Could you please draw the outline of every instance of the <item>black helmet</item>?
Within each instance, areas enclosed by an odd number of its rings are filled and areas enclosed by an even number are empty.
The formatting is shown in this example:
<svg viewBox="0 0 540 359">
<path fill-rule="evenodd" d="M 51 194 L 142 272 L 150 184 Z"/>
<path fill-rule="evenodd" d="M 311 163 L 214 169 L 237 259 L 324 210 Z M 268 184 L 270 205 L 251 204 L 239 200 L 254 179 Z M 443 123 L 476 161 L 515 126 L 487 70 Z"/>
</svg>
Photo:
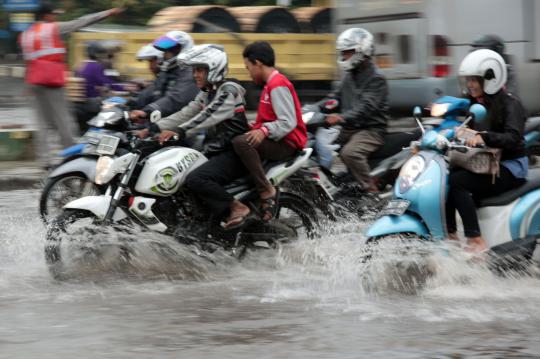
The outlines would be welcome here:
<svg viewBox="0 0 540 359">
<path fill-rule="evenodd" d="M 103 58 L 107 55 L 107 51 L 104 46 L 100 43 L 96 41 L 92 41 L 87 44 L 86 50 L 88 58 L 94 60 L 98 60 Z"/>
<path fill-rule="evenodd" d="M 500 36 L 494 35 L 483 35 L 476 39 L 471 45 L 475 49 L 488 49 L 497 52 L 499 55 L 504 56 L 505 48 L 504 42 Z"/>
</svg>

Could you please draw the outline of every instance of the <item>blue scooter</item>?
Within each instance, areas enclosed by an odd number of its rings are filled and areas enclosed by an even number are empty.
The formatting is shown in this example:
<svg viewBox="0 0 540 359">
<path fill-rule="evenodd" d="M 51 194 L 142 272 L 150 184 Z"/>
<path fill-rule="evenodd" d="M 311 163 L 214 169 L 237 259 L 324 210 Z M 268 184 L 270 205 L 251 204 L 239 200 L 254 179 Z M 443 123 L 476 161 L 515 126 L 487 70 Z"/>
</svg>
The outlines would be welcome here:
<svg viewBox="0 0 540 359">
<path fill-rule="evenodd" d="M 450 151 L 468 151 L 467 147 L 452 143 L 448 140 L 454 137 L 454 130 L 450 127 L 445 131 L 436 132 L 432 130 L 425 132 L 420 140 L 411 146 L 417 153 L 408 160 L 402 168 L 394 186 L 394 197 L 381 213 L 381 217 L 368 228 L 367 235 L 370 241 L 379 241 L 385 237 L 413 236 L 428 240 L 441 240 L 447 237 L 445 214 L 445 204 L 448 191 L 448 166 L 445 156 Z M 492 253 L 498 258 L 504 258 L 503 263 L 515 263 L 515 259 L 529 259 L 538 255 L 537 240 L 540 236 L 540 169 L 531 169 L 526 183 L 520 187 L 497 196 L 484 199 L 479 203 L 477 208 L 481 231 Z M 469 115 L 462 126 L 472 120 L 479 122 L 485 117 L 485 107 L 475 104 L 469 110 Z M 413 113 L 420 127 L 424 130 L 420 120 L 421 110 L 417 107 Z"/>
</svg>

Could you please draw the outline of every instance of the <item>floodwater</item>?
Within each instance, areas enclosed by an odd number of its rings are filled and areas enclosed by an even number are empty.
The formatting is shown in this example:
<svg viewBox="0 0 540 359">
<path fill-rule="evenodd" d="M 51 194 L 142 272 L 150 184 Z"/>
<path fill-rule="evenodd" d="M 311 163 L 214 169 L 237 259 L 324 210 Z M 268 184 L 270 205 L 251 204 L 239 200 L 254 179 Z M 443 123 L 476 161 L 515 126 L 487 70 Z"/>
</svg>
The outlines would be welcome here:
<svg viewBox="0 0 540 359">
<path fill-rule="evenodd" d="M 370 267 L 361 262 L 363 251 L 362 230 L 367 224 L 353 222 L 336 225 L 317 240 L 301 240 L 278 250 L 263 250 L 249 254 L 241 263 L 224 254 L 216 254 L 210 260 L 195 255 L 186 248 L 162 238 L 153 238 L 169 244 L 170 252 L 161 256 L 150 247 L 139 246 L 130 264 L 115 263 L 113 258 L 99 268 L 74 269 L 74 278 L 59 283 L 50 277 L 43 259 L 44 229 L 37 215 L 38 189 L 0 192 L 0 358 L 303 358 L 540 358 L 540 280 L 534 276 L 497 276 L 477 263 L 470 264 L 456 255 L 435 255 L 428 259 L 436 273 L 431 276 L 415 276 L 423 285 L 415 286 L 414 281 L 398 275 L 390 259 L 374 259 Z M 407 256 L 409 260 L 429 261 L 425 259 Z"/>
</svg>

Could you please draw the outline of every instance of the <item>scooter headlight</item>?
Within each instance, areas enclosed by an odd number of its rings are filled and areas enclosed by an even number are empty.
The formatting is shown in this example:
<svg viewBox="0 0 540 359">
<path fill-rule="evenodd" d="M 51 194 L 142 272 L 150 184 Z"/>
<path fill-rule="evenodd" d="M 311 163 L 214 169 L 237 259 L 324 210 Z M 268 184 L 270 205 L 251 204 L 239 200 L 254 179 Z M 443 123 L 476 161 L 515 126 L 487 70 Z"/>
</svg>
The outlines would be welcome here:
<svg viewBox="0 0 540 359">
<path fill-rule="evenodd" d="M 108 156 L 101 156 L 98 160 L 96 166 L 95 184 L 101 185 L 109 182 L 113 178 L 115 174 L 113 168 L 114 159 Z"/>
<path fill-rule="evenodd" d="M 436 103 L 431 105 L 431 116 L 436 117 L 441 117 L 445 115 L 448 110 L 449 106 L 450 108 L 450 103 Z"/>
<path fill-rule="evenodd" d="M 404 193 L 409 190 L 412 186 L 414 182 L 424 170 L 426 162 L 424 158 L 419 155 L 415 155 L 407 161 L 401 170 L 399 175 L 400 181 L 399 189 L 400 193 Z"/>
</svg>

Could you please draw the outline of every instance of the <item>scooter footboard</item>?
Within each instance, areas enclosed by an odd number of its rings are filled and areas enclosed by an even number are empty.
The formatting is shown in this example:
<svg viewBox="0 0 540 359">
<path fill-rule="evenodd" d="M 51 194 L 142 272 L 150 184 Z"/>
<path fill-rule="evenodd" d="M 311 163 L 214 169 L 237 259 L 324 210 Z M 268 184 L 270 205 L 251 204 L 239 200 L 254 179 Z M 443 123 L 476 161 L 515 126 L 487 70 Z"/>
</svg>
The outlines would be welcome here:
<svg viewBox="0 0 540 359">
<path fill-rule="evenodd" d="M 85 210 L 93 213 L 96 217 L 100 219 L 104 219 L 107 213 L 110 203 L 112 197 L 103 195 L 104 196 L 88 196 L 77 199 L 66 204 L 63 208 L 66 209 L 74 209 Z M 120 208 L 117 208 L 114 214 L 113 219 L 114 223 L 124 219 L 128 217 L 126 213 Z"/>
<path fill-rule="evenodd" d="M 399 216 L 389 215 L 381 217 L 370 226 L 366 234 L 368 238 L 376 237 L 394 234 L 407 233 L 414 233 L 421 237 L 429 237 L 429 232 L 425 225 L 417 218 L 410 214 L 406 213 Z"/>
</svg>

